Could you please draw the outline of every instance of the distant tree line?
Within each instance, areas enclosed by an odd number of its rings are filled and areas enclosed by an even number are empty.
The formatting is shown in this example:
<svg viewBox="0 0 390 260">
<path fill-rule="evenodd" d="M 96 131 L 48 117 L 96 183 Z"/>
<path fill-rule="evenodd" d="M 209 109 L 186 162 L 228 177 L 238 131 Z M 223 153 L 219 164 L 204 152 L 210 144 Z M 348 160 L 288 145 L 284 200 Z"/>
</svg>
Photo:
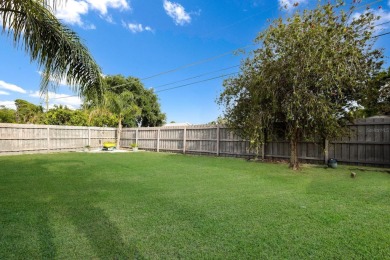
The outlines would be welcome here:
<svg viewBox="0 0 390 260">
<path fill-rule="evenodd" d="M 106 76 L 103 81 L 105 90 L 104 95 L 103 102 L 87 96 L 83 97 L 84 101 L 80 109 L 74 110 L 62 105 L 55 106 L 47 111 L 40 105 L 33 104 L 25 100 L 19 99 L 15 100 L 16 110 L 0 106 L 0 123 L 38 124 L 55 125 L 59 125 L 113 127 L 120 127 L 124 126 L 131 127 L 141 126 L 146 127 L 160 126 L 164 124 L 167 116 L 161 112 L 160 106 L 157 95 L 151 90 L 145 89 L 142 83 L 137 78 L 131 77 L 126 78 L 120 75 L 114 76 Z"/>
</svg>

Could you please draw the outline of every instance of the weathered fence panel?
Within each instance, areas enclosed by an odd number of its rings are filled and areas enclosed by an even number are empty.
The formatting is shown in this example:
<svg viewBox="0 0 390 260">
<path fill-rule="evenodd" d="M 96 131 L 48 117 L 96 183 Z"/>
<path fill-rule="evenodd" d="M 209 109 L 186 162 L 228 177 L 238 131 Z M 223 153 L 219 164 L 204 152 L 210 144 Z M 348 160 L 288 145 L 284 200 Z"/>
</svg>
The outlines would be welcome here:
<svg viewBox="0 0 390 260">
<path fill-rule="evenodd" d="M 349 134 L 342 138 L 329 142 L 329 156 L 335 158 L 344 163 L 363 164 L 367 164 L 381 166 L 383 165 L 390 166 L 390 118 L 369 118 L 356 120 L 354 125 L 349 126 Z"/>
<path fill-rule="evenodd" d="M 80 150 L 86 146 L 97 147 L 102 146 L 103 141 L 115 140 L 116 128 L 110 128 L 85 127 L 65 126 L 29 125 L 31 124 L 22 125 L 20 124 L 0 124 L 0 155 L 27 153 L 54 152 Z"/>
<path fill-rule="evenodd" d="M 187 126 L 182 127 L 132 128 L 124 128 L 121 135 L 121 147 L 127 148 L 133 143 L 137 143 L 140 149 L 155 151 L 223 156 L 244 157 L 253 157 L 256 153 L 267 158 L 278 158 L 285 159 L 289 158 L 290 150 L 289 142 L 281 140 L 266 143 L 264 147 L 257 152 L 250 149 L 250 144 L 247 140 L 243 140 L 234 134 L 230 129 L 219 126 Z M 359 164 L 381 166 L 390 166 L 390 118 L 372 118 L 357 120 L 354 125 L 349 125 L 349 134 L 337 140 L 331 140 L 324 143 L 310 142 L 300 142 L 298 146 L 298 155 L 301 160 L 309 162 L 323 162 L 330 158 L 334 158 L 343 163 Z M 101 147 L 104 141 L 114 141 L 116 137 L 116 128 L 57 126 L 0 124 L 0 154 L 6 154 L 49 152 L 73 150 L 81 149 L 87 145 L 94 147 Z"/>
</svg>

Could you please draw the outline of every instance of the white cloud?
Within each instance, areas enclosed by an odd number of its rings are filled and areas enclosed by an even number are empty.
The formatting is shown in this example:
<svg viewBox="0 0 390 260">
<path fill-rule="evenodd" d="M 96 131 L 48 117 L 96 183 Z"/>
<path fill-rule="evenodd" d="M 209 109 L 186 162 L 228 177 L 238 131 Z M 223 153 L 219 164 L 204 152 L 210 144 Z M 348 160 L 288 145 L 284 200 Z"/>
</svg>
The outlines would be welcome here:
<svg viewBox="0 0 390 260">
<path fill-rule="evenodd" d="M 11 94 L 5 91 L 0 91 L 0 95 L 9 95 Z"/>
<path fill-rule="evenodd" d="M 71 109 L 75 109 L 79 108 L 82 103 L 81 99 L 77 96 L 65 94 L 60 94 L 53 92 L 49 92 L 49 108 L 51 108 L 55 105 L 61 105 L 66 106 Z M 41 95 L 42 94 L 38 91 L 34 91 L 36 92 L 32 92 L 28 95 L 31 97 L 44 99 L 45 98 L 45 94 Z"/>
<path fill-rule="evenodd" d="M 186 12 L 183 6 L 178 3 L 167 1 L 169 0 L 164 0 L 163 6 L 168 16 L 170 16 L 174 21 L 176 25 L 183 25 L 191 22 L 191 18 L 190 14 Z"/>
<path fill-rule="evenodd" d="M 117 9 L 126 10 L 130 9 L 130 6 L 126 0 L 86 0 L 92 9 L 98 10 L 102 15 L 106 15 L 107 13 L 107 9 L 110 8 Z"/>
<path fill-rule="evenodd" d="M 108 23 L 115 24 L 113 17 L 111 15 L 107 15 L 104 17 L 102 16 L 101 18 L 107 21 Z"/>
<path fill-rule="evenodd" d="M 280 7 L 286 10 L 290 10 L 296 6 L 294 5 L 298 5 L 298 6 L 307 2 L 307 0 L 278 0 L 279 4 Z"/>
<path fill-rule="evenodd" d="M 89 9 L 89 7 L 87 3 L 83 1 L 68 0 L 63 4 L 59 5 L 55 10 L 55 14 L 57 18 L 62 20 L 67 23 L 72 25 L 76 25 L 83 26 L 84 24 L 81 18 L 81 15 L 84 15 L 88 13 Z"/>
<path fill-rule="evenodd" d="M 22 88 L 16 85 L 4 82 L 5 81 L 0 80 L 0 89 L 3 89 L 15 92 L 22 93 L 26 93 L 26 91 Z"/>
<path fill-rule="evenodd" d="M 87 24 L 83 21 L 82 16 L 88 14 L 90 10 L 95 10 L 100 13 L 102 18 L 108 22 L 113 23 L 113 19 L 108 13 L 108 8 L 116 9 L 125 10 L 131 9 L 129 3 L 125 0 L 68 0 L 56 6 L 54 14 L 55 14 L 57 18 L 62 20 L 66 23 L 73 25 L 77 25 L 85 29 L 96 29 L 95 25 L 91 24 Z"/>
<path fill-rule="evenodd" d="M 7 108 L 14 109 L 16 110 L 15 102 L 13 101 L 0 101 L 0 106 L 3 106 Z"/>
<path fill-rule="evenodd" d="M 152 28 L 148 26 L 144 26 L 141 24 L 132 23 L 128 23 L 122 22 L 122 25 L 126 28 L 127 28 L 133 33 L 139 33 L 145 31 L 153 32 L 153 30 Z"/>
</svg>

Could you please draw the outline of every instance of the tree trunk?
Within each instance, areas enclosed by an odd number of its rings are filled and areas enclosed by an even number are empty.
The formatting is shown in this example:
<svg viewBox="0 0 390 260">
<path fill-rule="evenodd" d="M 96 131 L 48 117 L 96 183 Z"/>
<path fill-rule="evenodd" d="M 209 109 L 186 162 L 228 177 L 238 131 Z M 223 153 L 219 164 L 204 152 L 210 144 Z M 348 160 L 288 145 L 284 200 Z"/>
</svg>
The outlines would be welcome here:
<svg viewBox="0 0 390 260">
<path fill-rule="evenodd" d="M 121 118 L 120 118 L 118 123 L 117 134 L 117 141 L 116 148 L 119 149 L 120 149 L 120 140 L 122 129 Z"/>
<path fill-rule="evenodd" d="M 298 142 L 297 133 L 294 133 L 291 138 L 290 143 L 291 154 L 290 155 L 290 162 L 289 167 L 294 170 L 298 170 L 299 168 L 298 153 L 297 148 Z"/>
</svg>

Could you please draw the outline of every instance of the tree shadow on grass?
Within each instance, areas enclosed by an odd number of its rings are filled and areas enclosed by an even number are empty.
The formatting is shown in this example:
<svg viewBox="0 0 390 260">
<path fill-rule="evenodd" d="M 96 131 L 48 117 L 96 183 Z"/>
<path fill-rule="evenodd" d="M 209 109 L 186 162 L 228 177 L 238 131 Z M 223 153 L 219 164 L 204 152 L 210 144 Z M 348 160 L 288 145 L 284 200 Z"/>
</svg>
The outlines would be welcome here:
<svg viewBox="0 0 390 260">
<path fill-rule="evenodd" d="M 135 245 L 126 245 L 126 244 L 121 237 L 121 232 L 109 218 L 109 217 L 102 209 L 89 205 L 85 205 L 82 207 L 72 208 L 68 208 L 69 212 L 68 216 L 80 233 L 83 233 L 87 238 L 91 246 L 99 258 L 106 259 L 144 259 Z"/>
<path fill-rule="evenodd" d="M 53 231 L 49 223 L 49 217 L 47 211 L 43 211 L 38 215 L 37 224 L 36 222 L 38 233 L 39 243 L 42 259 L 54 259 L 56 256 L 56 248 L 53 240 L 54 236 Z"/>
</svg>

